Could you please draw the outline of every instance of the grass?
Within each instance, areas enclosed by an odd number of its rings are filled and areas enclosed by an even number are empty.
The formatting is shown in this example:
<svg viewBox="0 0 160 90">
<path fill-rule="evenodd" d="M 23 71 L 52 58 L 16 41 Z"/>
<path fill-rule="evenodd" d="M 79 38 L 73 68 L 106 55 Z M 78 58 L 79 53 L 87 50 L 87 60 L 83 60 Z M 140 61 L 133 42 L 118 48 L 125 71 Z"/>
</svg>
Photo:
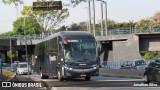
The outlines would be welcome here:
<svg viewBox="0 0 160 90">
<path fill-rule="evenodd" d="M 8 69 L 2 68 L 2 79 L 3 81 L 7 81 L 7 80 L 12 78 L 15 74 L 16 73 L 9 70 Z"/>
</svg>

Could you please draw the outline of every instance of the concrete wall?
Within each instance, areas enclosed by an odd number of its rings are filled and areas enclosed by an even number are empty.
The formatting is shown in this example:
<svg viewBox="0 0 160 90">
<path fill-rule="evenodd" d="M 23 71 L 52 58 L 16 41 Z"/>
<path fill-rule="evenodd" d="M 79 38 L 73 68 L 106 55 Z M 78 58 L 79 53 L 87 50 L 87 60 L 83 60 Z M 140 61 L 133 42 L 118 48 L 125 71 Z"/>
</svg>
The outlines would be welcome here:
<svg viewBox="0 0 160 90">
<path fill-rule="evenodd" d="M 10 46 L 10 39 L 0 39 L 0 43 L 1 41 L 0 46 Z M 12 43 L 11 41 L 12 46 L 16 46 L 17 45 L 16 41 L 18 40 L 12 39 Z"/>
<path fill-rule="evenodd" d="M 159 38 L 155 39 L 157 38 L 151 39 L 152 38 L 148 39 L 149 38 L 145 39 L 140 39 L 140 46 L 139 44 L 140 48 L 140 51 L 160 51 L 160 39 Z"/>
<path fill-rule="evenodd" d="M 97 41 L 101 41 L 114 40 L 121 40 L 128 39 L 129 36 L 130 38 L 130 34 L 126 34 L 124 35 L 115 35 L 101 36 L 95 36 L 95 37 Z"/>
<path fill-rule="evenodd" d="M 142 58 L 139 52 L 139 37 L 135 35 L 130 35 L 128 39 L 129 40 L 123 41 L 113 41 L 113 55 L 112 53 L 108 55 L 111 57 L 113 56 L 113 60 L 116 61 L 123 60 L 138 59 Z"/>
<path fill-rule="evenodd" d="M 40 41 L 41 40 L 27 40 L 27 45 L 34 45 Z M 25 40 L 17 40 L 17 45 L 25 45 Z"/>
</svg>

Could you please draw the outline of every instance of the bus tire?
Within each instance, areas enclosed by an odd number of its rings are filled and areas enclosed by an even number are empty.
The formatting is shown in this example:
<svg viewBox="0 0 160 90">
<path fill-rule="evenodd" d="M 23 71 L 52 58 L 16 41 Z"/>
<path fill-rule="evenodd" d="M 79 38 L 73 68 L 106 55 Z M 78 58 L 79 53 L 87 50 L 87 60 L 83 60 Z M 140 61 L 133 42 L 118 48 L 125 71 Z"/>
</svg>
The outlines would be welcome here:
<svg viewBox="0 0 160 90">
<path fill-rule="evenodd" d="M 146 73 L 143 78 L 145 83 L 150 83 L 150 79 L 148 74 L 147 76 Z"/>
<path fill-rule="evenodd" d="M 45 77 L 42 72 L 42 70 L 40 70 L 40 73 L 41 79 L 45 79 Z"/>
<path fill-rule="evenodd" d="M 45 76 L 45 79 L 48 79 L 49 77 L 50 76 Z"/>
<path fill-rule="evenodd" d="M 57 75 L 55 75 L 54 74 L 53 79 L 58 79 Z"/>
<path fill-rule="evenodd" d="M 88 76 L 84 78 L 86 79 L 84 80 L 88 81 L 92 78 L 89 76 Z"/>
<path fill-rule="evenodd" d="M 57 76 L 59 80 L 59 81 L 63 81 L 64 80 L 61 76 L 60 70 L 57 70 Z"/>
</svg>

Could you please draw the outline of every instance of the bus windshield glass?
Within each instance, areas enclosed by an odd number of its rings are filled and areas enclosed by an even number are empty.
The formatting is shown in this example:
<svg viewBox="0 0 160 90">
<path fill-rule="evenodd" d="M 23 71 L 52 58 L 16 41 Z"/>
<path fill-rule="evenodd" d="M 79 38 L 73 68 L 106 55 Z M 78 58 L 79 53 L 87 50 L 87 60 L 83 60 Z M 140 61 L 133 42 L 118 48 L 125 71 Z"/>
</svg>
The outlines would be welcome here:
<svg viewBox="0 0 160 90">
<path fill-rule="evenodd" d="M 66 62 L 76 63 L 80 63 L 82 62 L 87 63 L 91 62 L 96 61 L 96 45 L 95 40 L 91 39 L 80 39 L 78 40 L 68 40 L 68 41 L 65 45 L 65 56 Z"/>
</svg>

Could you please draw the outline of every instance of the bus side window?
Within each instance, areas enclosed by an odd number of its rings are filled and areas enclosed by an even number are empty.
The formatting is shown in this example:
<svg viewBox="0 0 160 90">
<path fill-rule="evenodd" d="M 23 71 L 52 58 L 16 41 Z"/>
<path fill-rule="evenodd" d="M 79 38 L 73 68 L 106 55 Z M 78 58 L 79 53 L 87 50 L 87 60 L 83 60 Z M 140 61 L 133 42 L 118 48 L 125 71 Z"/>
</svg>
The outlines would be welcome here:
<svg viewBox="0 0 160 90">
<path fill-rule="evenodd" d="M 57 56 L 56 53 L 52 52 L 54 53 L 50 53 L 49 56 L 49 61 L 56 61 L 57 60 Z"/>
</svg>

